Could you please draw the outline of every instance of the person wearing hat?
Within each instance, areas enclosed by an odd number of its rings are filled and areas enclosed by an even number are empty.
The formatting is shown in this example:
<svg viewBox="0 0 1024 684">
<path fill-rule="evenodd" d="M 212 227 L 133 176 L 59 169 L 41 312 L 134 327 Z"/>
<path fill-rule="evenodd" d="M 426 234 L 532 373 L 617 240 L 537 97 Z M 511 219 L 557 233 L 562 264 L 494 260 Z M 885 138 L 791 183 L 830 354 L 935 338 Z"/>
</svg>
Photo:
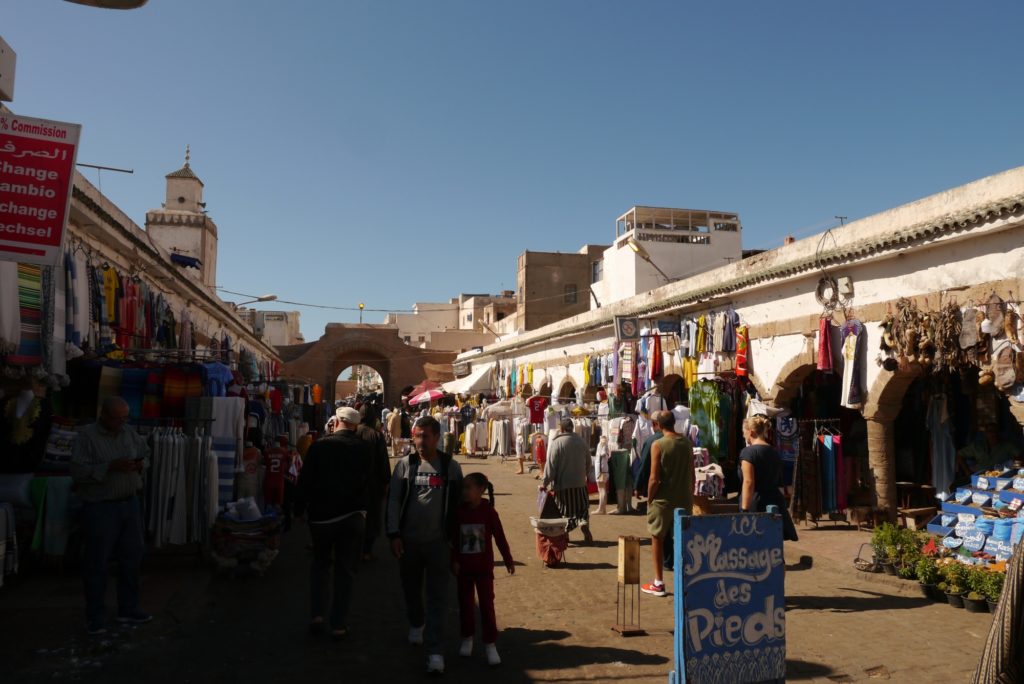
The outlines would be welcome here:
<svg viewBox="0 0 1024 684">
<path fill-rule="evenodd" d="M 337 426 L 334 433 L 314 443 L 306 454 L 299 477 L 296 515 L 300 517 L 305 513 L 308 519 L 313 548 L 310 595 L 311 607 L 310 631 L 315 634 L 324 631 L 328 617 L 334 640 L 342 638 L 348 634 L 347 615 L 351 600 L 354 576 L 361 554 L 367 511 L 372 503 L 369 498 L 373 478 L 374 456 L 370 445 L 355 434 L 361 418 L 357 410 L 343 406 L 336 412 Z M 328 614 L 328 576 L 333 562 L 333 600 Z"/>
</svg>

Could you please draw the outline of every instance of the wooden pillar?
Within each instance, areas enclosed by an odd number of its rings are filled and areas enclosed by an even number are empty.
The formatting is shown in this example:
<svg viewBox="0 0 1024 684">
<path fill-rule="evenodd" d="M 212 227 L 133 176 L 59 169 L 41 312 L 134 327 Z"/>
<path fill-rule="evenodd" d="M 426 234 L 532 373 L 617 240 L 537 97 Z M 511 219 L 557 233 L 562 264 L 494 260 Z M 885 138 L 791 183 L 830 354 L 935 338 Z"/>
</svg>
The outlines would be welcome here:
<svg viewBox="0 0 1024 684">
<path fill-rule="evenodd" d="M 869 463 L 873 473 L 878 507 L 884 510 L 889 520 L 894 523 L 897 518 L 897 493 L 895 467 L 895 445 L 894 420 L 890 418 L 876 417 L 866 419 Z"/>
</svg>

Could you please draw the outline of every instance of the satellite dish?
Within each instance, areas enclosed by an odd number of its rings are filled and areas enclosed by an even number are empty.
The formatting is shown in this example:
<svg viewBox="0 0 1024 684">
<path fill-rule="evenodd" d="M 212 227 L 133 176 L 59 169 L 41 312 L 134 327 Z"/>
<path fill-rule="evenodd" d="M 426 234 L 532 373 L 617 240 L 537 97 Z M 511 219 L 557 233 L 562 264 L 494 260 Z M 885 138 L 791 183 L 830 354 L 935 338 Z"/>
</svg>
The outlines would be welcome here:
<svg viewBox="0 0 1024 684">
<path fill-rule="evenodd" d="M 68 2 L 104 9 L 110 9 L 127 10 L 140 8 L 148 2 L 148 0 L 64 0 Z"/>
</svg>

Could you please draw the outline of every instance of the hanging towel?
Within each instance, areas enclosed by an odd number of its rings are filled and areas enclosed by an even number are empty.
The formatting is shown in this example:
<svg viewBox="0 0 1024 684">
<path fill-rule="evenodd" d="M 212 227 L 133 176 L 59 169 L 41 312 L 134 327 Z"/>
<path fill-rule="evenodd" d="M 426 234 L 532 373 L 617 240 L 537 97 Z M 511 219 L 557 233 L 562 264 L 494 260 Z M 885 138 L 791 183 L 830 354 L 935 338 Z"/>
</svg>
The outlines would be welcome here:
<svg viewBox="0 0 1024 684">
<path fill-rule="evenodd" d="M 821 318 L 819 322 L 818 350 L 817 369 L 826 372 L 832 372 L 833 366 L 830 329 L 831 331 L 831 323 L 829 319 L 825 318 Z"/>
</svg>

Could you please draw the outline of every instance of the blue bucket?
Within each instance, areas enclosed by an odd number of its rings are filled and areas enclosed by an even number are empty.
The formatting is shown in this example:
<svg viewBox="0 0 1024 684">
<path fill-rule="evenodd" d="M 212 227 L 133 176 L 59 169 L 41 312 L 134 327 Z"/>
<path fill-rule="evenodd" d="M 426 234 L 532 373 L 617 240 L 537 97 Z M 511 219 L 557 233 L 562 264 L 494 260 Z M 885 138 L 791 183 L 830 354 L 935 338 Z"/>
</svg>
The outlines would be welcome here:
<svg viewBox="0 0 1024 684">
<path fill-rule="evenodd" d="M 1001 519 L 994 522 L 994 530 L 992 534 L 993 538 L 999 541 L 1009 541 L 1010 539 L 1013 527 L 1013 519 Z"/>
<path fill-rule="evenodd" d="M 987 536 L 991 536 L 994 531 L 994 525 L 998 522 L 992 519 L 980 518 L 975 521 L 975 528 Z"/>
</svg>

